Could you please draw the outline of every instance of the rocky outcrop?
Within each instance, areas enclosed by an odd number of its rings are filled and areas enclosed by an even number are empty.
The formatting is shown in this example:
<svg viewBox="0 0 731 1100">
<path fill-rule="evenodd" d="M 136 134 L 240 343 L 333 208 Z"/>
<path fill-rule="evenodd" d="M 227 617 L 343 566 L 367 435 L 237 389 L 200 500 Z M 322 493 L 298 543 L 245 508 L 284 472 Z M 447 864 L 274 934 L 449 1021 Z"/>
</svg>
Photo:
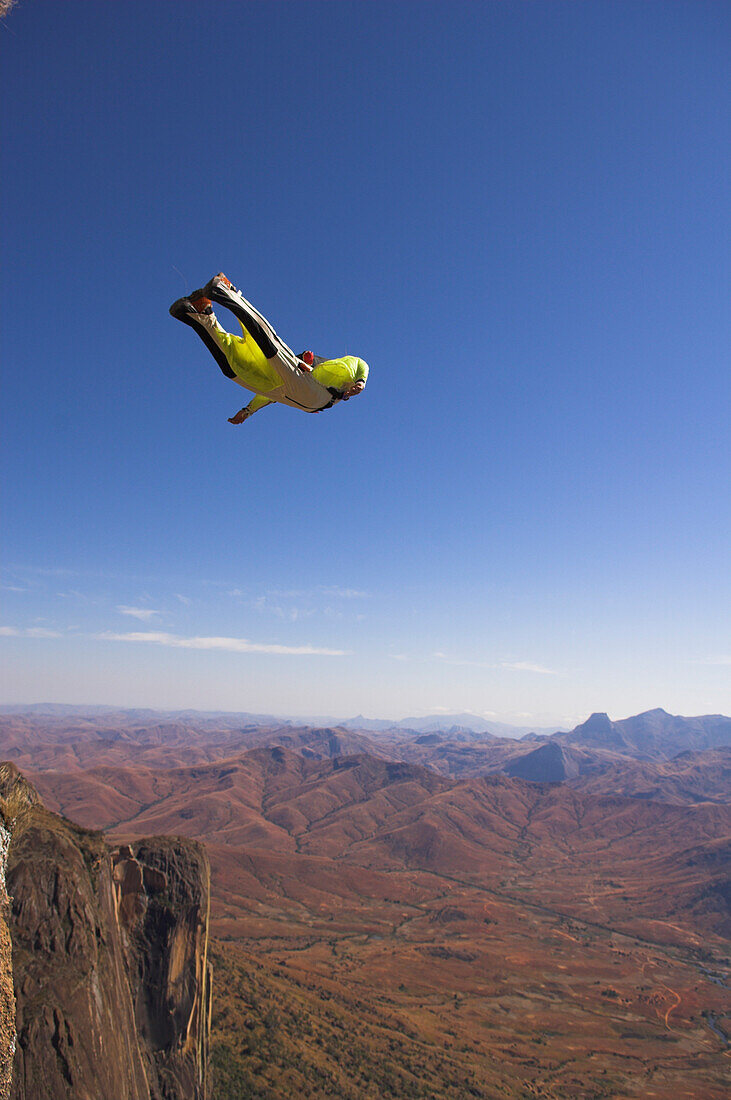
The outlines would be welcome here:
<svg viewBox="0 0 731 1100">
<path fill-rule="evenodd" d="M 6 873 L 10 834 L 7 821 L 3 810 L 0 805 L 0 1100 L 7 1100 L 10 1089 L 12 1064 L 15 1048 L 15 1004 L 12 973 L 12 951 L 9 925 L 10 905 L 6 887 Z"/>
<path fill-rule="evenodd" d="M 209 876 L 207 860 L 201 847 L 190 840 L 167 838 L 141 841 L 121 849 L 110 849 L 101 833 L 82 828 L 44 809 L 31 785 L 10 765 L 0 765 L 0 791 L 11 833 L 7 873 L 15 991 L 17 1040 L 10 1093 L 11 1100 L 207 1100 L 207 1038 L 210 979 L 207 955 Z"/>
<path fill-rule="evenodd" d="M 579 766 L 569 750 L 564 749 L 560 744 L 550 740 L 536 749 L 508 763 L 502 770 L 508 776 L 535 782 L 559 783 L 577 777 L 579 773 Z"/>
<path fill-rule="evenodd" d="M 612 722 L 605 712 L 595 712 L 583 723 L 577 726 L 571 733 L 557 736 L 556 740 L 567 744 L 586 745 L 621 753 L 626 754 L 632 752 L 632 746 L 622 731 L 620 723 Z"/>
<path fill-rule="evenodd" d="M 662 759 L 668 760 L 685 750 L 703 751 L 731 746 L 731 718 L 721 715 L 709 715 L 694 717 L 673 716 L 659 707 L 629 718 L 612 722 L 605 713 L 595 713 L 570 733 L 558 735 L 557 741 L 578 747 L 590 746 L 607 749 L 641 760 Z"/>
</svg>

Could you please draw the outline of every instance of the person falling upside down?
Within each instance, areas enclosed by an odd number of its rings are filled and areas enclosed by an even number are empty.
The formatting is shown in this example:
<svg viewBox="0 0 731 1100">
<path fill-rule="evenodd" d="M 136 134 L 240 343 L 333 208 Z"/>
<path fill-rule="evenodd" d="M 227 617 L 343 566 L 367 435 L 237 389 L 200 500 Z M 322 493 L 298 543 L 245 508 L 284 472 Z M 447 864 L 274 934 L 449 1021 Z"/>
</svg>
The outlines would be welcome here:
<svg viewBox="0 0 731 1100">
<path fill-rule="evenodd" d="M 363 392 L 370 368 L 362 359 L 348 355 L 334 359 L 322 359 L 307 351 L 298 356 L 281 340 L 268 322 L 243 296 L 224 274 L 218 273 L 202 288 L 172 304 L 170 314 L 196 331 L 214 357 L 224 375 L 257 395 L 228 422 L 240 425 L 258 410 L 273 403 L 283 403 L 310 413 L 319 412 Z M 221 327 L 213 310 L 213 302 L 229 308 L 241 324 L 242 336 L 230 334 Z"/>
</svg>

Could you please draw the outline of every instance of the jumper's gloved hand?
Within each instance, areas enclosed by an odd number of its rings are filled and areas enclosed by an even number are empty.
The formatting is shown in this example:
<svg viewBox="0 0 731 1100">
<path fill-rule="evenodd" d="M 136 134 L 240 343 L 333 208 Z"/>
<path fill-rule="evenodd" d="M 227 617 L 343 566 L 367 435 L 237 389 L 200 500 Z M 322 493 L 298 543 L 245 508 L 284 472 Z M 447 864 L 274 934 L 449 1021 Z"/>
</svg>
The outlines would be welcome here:
<svg viewBox="0 0 731 1100">
<path fill-rule="evenodd" d="M 314 360 L 314 354 L 310 350 L 303 352 L 299 359 L 299 368 L 310 374 L 313 368 Z"/>
<path fill-rule="evenodd" d="M 247 407 L 245 407 L 240 410 L 232 417 L 228 418 L 228 422 L 235 425 L 241 424 L 248 418 L 250 414 Z"/>
</svg>

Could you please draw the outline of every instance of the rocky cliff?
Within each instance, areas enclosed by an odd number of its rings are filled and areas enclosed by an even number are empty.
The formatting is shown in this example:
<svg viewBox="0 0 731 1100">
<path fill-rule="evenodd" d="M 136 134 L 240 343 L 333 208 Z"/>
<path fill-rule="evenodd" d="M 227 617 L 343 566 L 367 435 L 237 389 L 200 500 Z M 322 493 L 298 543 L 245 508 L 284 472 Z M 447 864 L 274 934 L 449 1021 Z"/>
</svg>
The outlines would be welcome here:
<svg viewBox="0 0 731 1100">
<path fill-rule="evenodd" d="M 201 845 L 183 838 L 158 837 L 123 846 L 112 854 L 115 905 L 129 967 L 136 1028 L 150 1081 L 158 1084 L 150 1091 L 154 1100 L 160 1095 L 164 1100 L 193 1097 L 205 1100 L 210 1017 L 211 977 L 207 954 L 210 895 L 210 869 Z"/>
<path fill-rule="evenodd" d="M 82 828 L 46 810 L 33 789 L 12 765 L 0 765 L 0 796 L 10 837 L 7 871 L 16 1009 L 17 1039 L 10 1091 L 11 1100 L 204 1100 L 209 1095 L 207 1062 L 210 980 L 207 952 L 209 869 L 203 849 L 189 839 L 157 838 L 114 849 L 107 845 L 102 834 Z"/>
<path fill-rule="evenodd" d="M 6 888 L 6 874 L 10 835 L 8 823 L 0 807 L 0 1100 L 7 1100 L 9 1095 L 12 1065 L 15 1048 L 15 1004 L 12 975 L 12 951 L 9 925 L 10 913 L 10 904 Z"/>
</svg>

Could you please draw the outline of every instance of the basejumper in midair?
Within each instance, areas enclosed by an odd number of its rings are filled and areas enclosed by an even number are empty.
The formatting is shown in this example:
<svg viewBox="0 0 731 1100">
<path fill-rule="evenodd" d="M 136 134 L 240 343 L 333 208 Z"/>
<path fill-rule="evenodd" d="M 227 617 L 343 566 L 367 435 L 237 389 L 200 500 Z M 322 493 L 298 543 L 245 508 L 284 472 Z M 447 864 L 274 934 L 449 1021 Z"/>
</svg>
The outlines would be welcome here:
<svg viewBox="0 0 731 1100">
<path fill-rule="evenodd" d="M 370 368 L 362 359 L 350 355 L 329 359 L 316 356 L 309 350 L 297 355 L 282 341 L 269 323 L 243 296 L 223 273 L 219 273 L 200 289 L 172 303 L 170 314 L 196 331 L 213 356 L 224 375 L 257 395 L 228 422 L 240 425 L 258 410 L 272 403 L 282 403 L 310 413 L 320 412 L 363 392 Z M 213 310 L 213 302 L 232 310 L 242 329 L 242 336 L 228 333 L 222 328 Z"/>
</svg>

